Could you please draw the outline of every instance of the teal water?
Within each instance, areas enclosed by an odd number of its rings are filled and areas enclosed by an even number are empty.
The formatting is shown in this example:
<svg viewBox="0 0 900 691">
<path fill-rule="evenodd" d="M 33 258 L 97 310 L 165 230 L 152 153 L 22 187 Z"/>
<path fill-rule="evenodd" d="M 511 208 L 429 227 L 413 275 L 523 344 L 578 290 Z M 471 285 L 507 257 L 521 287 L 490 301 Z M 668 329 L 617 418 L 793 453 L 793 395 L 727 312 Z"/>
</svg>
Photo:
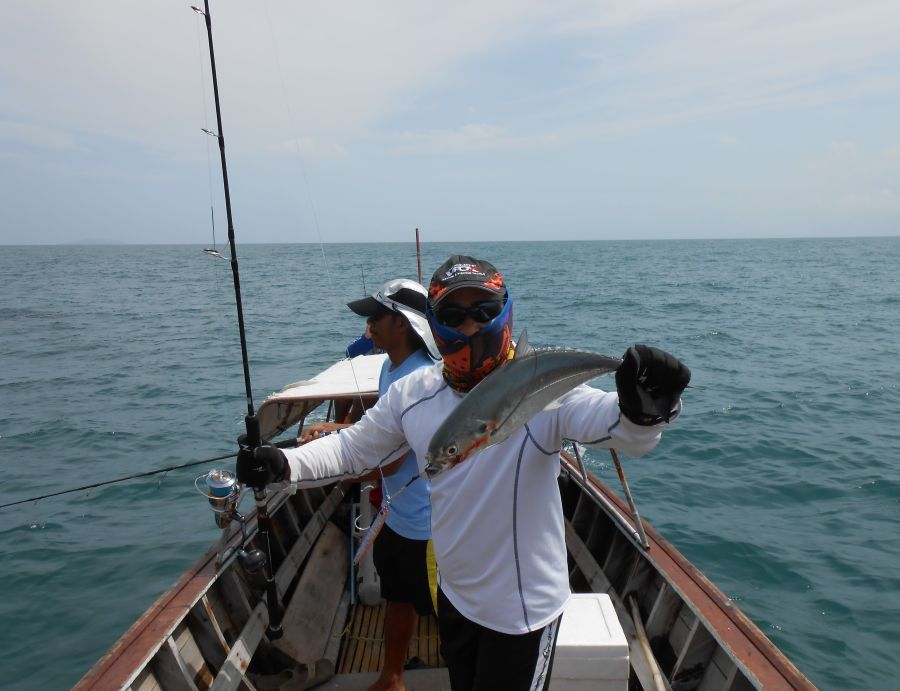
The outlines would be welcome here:
<svg viewBox="0 0 900 691">
<path fill-rule="evenodd" d="M 684 414 L 653 454 L 625 465 L 640 512 L 739 605 L 812 681 L 824 689 L 895 689 L 900 687 L 894 661 L 900 636 L 900 279 L 900 237 L 858 239 L 425 244 L 422 264 L 427 274 L 452 252 L 488 257 L 505 273 L 513 291 L 517 332 L 526 325 L 533 344 L 573 346 L 619 356 L 631 342 L 648 342 L 678 354 L 692 367 L 695 387 L 686 393 Z M 229 265 L 190 246 L 119 247 L 3 247 L 0 253 L 0 456 L 3 472 L 0 503 L 232 451 L 246 408 Z M 222 462 L 0 510 L 0 676 L 6 689 L 64 689 L 72 685 L 217 536 L 206 501 L 193 490 L 193 478 Z M 255 403 L 270 392 L 324 369 L 360 331 L 362 323 L 344 305 L 387 278 L 415 275 L 415 249 L 411 244 L 325 245 L 297 245 L 241 246 L 239 255 Z M 601 479 L 618 486 L 607 457 L 597 453 L 590 459 Z"/>
</svg>

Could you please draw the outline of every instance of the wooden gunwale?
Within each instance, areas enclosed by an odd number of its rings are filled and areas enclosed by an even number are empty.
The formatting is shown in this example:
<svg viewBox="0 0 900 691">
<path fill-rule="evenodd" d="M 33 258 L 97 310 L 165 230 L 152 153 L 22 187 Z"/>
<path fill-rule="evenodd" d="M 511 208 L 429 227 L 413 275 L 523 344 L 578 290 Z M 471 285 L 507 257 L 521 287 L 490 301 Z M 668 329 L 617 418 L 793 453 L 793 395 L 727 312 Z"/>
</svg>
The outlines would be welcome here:
<svg viewBox="0 0 900 691">
<path fill-rule="evenodd" d="M 235 531 L 225 544 L 218 543 L 209 548 L 181 577 L 176 583 L 156 600 L 97 663 L 85 674 L 72 689 L 79 691 L 91 689 L 121 688 L 127 685 L 149 662 L 169 637 L 216 581 L 220 574 L 228 569 L 230 561 L 217 567 L 216 561 L 220 548 L 237 546 L 241 539 L 240 531 Z M 273 515 L 289 497 L 286 493 L 279 493 L 270 501 L 270 510 Z M 257 532 L 255 507 L 247 516 L 247 529 L 249 536 Z"/>
<path fill-rule="evenodd" d="M 785 688 L 786 683 L 791 689 L 810 690 L 816 688 L 737 606 L 650 525 L 644 521 L 644 528 L 651 546 L 647 551 L 635 543 L 632 536 L 626 535 L 633 544 L 680 595 L 689 608 L 703 621 L 708 623 L 708 631 L 730 654 L 746 676 L 761 688 Z M 586 475 L 591 486 L 618 510 L 630 526 L 634 525 L 627 504 L 611 489 L 589 471 Z M 564 451 L 564 467 L 576 482 L 582 481 L 582 476 L 572 457 Z"/>
</svg>

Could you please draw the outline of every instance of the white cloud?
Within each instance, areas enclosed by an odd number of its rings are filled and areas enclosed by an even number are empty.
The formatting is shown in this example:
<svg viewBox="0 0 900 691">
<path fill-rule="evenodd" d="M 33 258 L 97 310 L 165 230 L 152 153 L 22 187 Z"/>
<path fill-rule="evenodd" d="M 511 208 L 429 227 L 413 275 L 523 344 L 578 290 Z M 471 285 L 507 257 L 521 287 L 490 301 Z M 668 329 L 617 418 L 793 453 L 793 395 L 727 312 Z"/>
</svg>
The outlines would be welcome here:
<svg viewBox="0 0 900 691">
<path fill-rule="evenodd" d="M 386 118 L 410 108 L 420 92 L 476 75 L 479 56 L 555 39 L 559 50 L 578 50 L 588 74 L 565 73 L 525 95 L 534 111 L 550 113 L 555 131 L 591 132 L 585 121 L 603 128 L 617 119 L 658 123 L 739 110 L 793 106 L 814 100 L 847 98 L 889 86 L 883 80 L 859 78 L 866 69 L 889 57 L 897 63 L 900 5 L 894 0 L 862 0 L 851 4 L 836 0 L 759 0 L 753 3 L 716 0 L 660 0 L 597 2 L 565 0 L 552 4 L 530 1 L 430 3 L 402 0 L 387 6 L 367 2 L 335 3 L 322 0 L 302 4 L 281 0 L 253 3 L 223 0 L 214 4 L 214 27 L 228 147 L 276 149 L 285 136 L 301 140 L 339 140 L 368 133 Z M 197 128 L 213 121 L 203 22 L 183 4 L 122 2 L 111 0 L 59 3 L 52 0 L 7 0 L 0 35 L 0 84 L 7 113 L 23 121 L 42 117 L 74 128 L 142 141 L 154 147 L 188 151 Z M 422 132 L 435 129 L 423 121 Z M 514 122 L 499 125 L 512 131 Z"/>
<path fill-rule="evenodd" d="M 833 0 L 759 0 L 753 3 L 704 0 L 681 2 L 659 0 L 655 2 L 591 3 L 575 7 L 578 11 L 560 21 L 559 30 L 595 46 L 583 54 L 593 66 L 591 81 L 576 88 L 577 93 L 589 94 L 591 82 L 600 94 L 598 102 L 610 103 L 629 120 L 649 123 L 681 122 L 729 113 L 791 108 L 855 99 L 868 94 L 884 94 L 900 86 L 898 59 L 900 55 L 900 5 L 892 0 L 866 0 L 850 3 Z M 610 122 L 597 124 L 600 131 Z"/>
</svg>

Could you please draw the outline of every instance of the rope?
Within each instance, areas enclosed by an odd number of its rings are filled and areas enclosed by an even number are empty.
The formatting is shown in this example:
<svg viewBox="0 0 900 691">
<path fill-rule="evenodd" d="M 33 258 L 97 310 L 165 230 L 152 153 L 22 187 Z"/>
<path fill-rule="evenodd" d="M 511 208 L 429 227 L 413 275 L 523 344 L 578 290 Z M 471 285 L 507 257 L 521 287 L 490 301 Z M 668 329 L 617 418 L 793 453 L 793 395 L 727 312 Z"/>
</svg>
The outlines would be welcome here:
<svg viewBox="0 0 900 691">
<path fill-rule="evenodd" d="M 351 634 L 350 632 L 354 622 L 350 621 L 341 632 L 331 637 L 336 640 L 342 639 L 366 642 L 369 643 L 383 643 L 384 637 L 372 637 L 356 635 Z M 439 634 L 428 634 L 418 635 L 414 634 L 410 641 L 419 640 L 439 640 Z"/>
</svg>

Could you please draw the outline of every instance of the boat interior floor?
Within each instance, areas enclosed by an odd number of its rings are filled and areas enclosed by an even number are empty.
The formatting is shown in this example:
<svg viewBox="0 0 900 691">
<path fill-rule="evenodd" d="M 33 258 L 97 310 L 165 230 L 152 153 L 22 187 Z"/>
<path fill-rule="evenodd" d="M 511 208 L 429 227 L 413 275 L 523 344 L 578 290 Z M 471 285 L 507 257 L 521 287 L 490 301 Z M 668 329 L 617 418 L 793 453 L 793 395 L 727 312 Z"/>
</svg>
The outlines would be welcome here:
<svg viewBox="0 0 900 691">
<path fill-rule="evenodd" d="M 450 691 L 451 687 L 448 674 L 446 668 L 425 668 L 423 669 L 407 670 L 404 674 L 404 683 L 407 691 Z M 315 687 L 315 691 L 365 691 L 376 681 L 379 675 L 375 673 L 364 673 L 340 674 L 333 677 L 328 681 Z"/>
<path fill-rule="evenodd" d="M 383 635 L 386 610 L 386 605 L 383 601 L 380 605 L 370 607 L 358 603 L 350 607 L 346 625 L 341 634 L 341 641 L 336 670 L 338 674 L 370 673 L 377 672 L 381 669 L 384 660 Z M 413 664 L 407 666 L 418 668 L 440 668 L 445 666 L 439 652 L 439 638 L 437 621 L 434 616 L 419 617 L 417 628 L 410 643 L 407 658 Z"/>
<path fill-rule="evenodd" d="M 281 691 L 298 691 L 311 688 L 324 691 L 365 691 L 377 680 L 384 661 L 384 625 L 387 606 L 383 601 L 374 607 L 358 603 L 342 610 L 347 613 L 343 628 L 339 631 L 335 628 L 333 636 L 339 640 L 339 650 L 333 667 L 324 660 L 315 665 L 264 678 L 255 677 L 256 689 L 277 689 Z M 404 672 L 404 681 L 407 691 L 421 690 L 450 691 L 449 676 L 444 662 L 440 655 L 438 625 L 435 616 L 420 617 L 407 652 L 407 667 Z M 339 608 L 337 616 L 343 614 Z"/>
</svg>

